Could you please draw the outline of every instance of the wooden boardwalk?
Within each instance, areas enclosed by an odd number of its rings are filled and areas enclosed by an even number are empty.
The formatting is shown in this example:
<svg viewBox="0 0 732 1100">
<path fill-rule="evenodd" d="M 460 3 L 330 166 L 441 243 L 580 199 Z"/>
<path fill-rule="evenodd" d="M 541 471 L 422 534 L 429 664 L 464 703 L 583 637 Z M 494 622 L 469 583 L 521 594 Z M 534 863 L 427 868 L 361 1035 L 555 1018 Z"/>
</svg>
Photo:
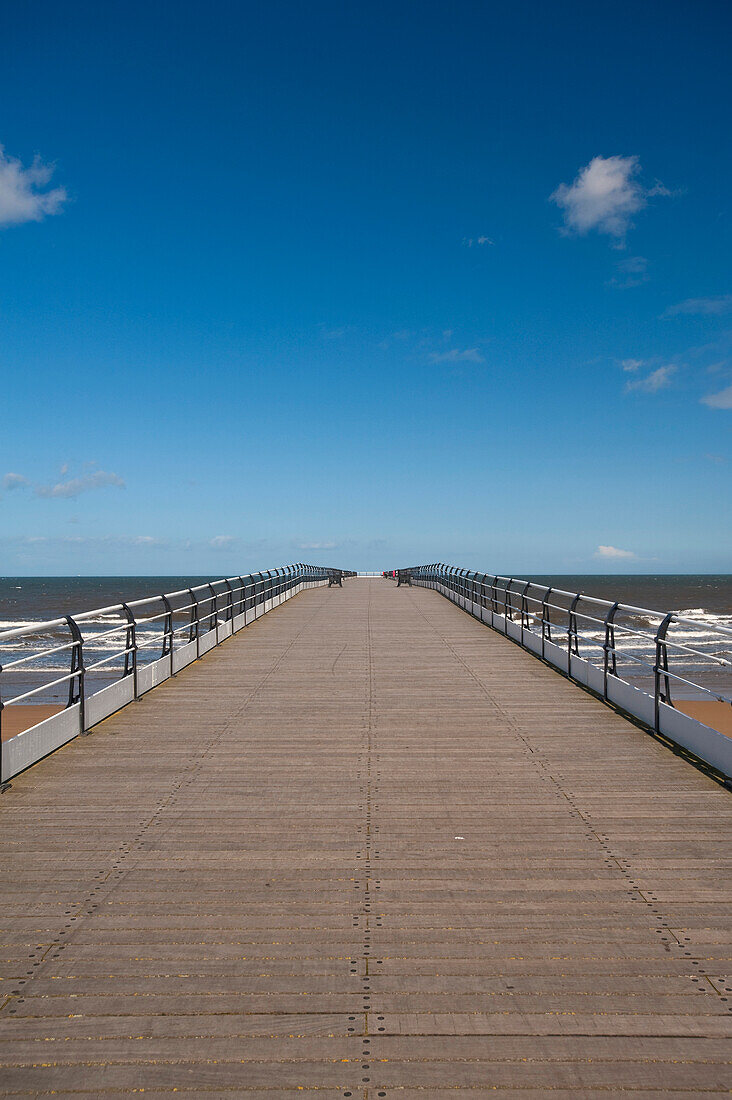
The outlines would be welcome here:
<svg viewBox="0 0 732 1100">
<path fill-rule="evenodd" d="M 730 1096 L 732 1078 L 732 796 L 703 774 L 518 648 L 472 620 L 434 592 L 380 581 L 355 580 L 299 595 L 143 699 L 20 776 L 0 801 L 2 870 L 0 1040 L 0 1095 L 58 1097 L 293 1096 L 312 1089 L 327 1098 L 494 1096 L 572 1098 Z"/>
</svg>

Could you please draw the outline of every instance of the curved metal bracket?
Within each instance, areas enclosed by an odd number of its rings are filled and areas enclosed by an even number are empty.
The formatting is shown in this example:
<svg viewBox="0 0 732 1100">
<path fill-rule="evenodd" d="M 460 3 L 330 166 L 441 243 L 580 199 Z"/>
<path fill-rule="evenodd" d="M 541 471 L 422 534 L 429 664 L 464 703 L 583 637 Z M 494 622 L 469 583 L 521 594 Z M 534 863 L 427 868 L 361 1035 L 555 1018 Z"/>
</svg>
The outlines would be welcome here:
<svg viewBox="0 0 732 1100">
<path fill-rule="evenodd" d="M 191 601 L 190 608 L 189 642 L 197 641 L 197 654 L 200 648 L 198 645 L 199 637 L 199 602 L 192 588 L 189 588 L 187 591 Z"/>
<path fill-rule="evenodd" d="M 208 618 L 207 629 L 209 631 L 216 629 L 218 639 L 218 631 L 217 594 L 212 584 L 208 582 L 207 586 L 211 595 L 211 601 Z"/>
<path fill-rule="evenodd" d="M 513 578 L 509 578 L 509 579 L 504 592 L 504 615 L 506 622 L 513 621 L 513 609 L 511 601 L 511 586 L 513 582 Z"/>
<path fill-rule="evenodd" d="M 547 590 L 542 600 L 542 658 L 544 658 L 546 641 L 552 642 L 551 627 L 551 623 L 549 607 L 549 599 L 554 589 L 550 586 Z"/>
<path fill-rule="evenodd" d="M 234 605 L 234 591 L 228 579 L 223 579 L 227 589 L 227 602 L 225 614 L 225 621 L 231 621 L 232 625 L 232 635 L 233 633 Z"/>
<path fill-rule="evenodd" d="M 84 639 L 77 623 L 71 616 L 65 616 L 72 637 L 71 664 L 70 668 L 71 678 L 69 682 L 69 692 L 67 704 L 67 708 L 78 702 L 80 706 L 80 729 L 82 733 L 86 732 L 85 715 L 85 669 L 83 647 Z"/>
<path fill-rule="evenodd" d="M 616 600 L 607 613 L 604 620 L 605 634 L 603 649 L 603 695 L 607 700 L 608 675 L 617 676 L 617 656 L 615 642 L 615 630 L 614 625 L 615 617 L 620 605 Z"/>
<path fill-rule="evenodd" d="M 524 640 L 524 631 L 529 628 L 528 619 L 528 607 L 526 598 L 526 594 L 530 586 L 531 582 L 527 581 L 522 590 L 520 596 L 521 633 L 521 643 L 523 646 Z"/>
<path fill-rule="evenodd" d="M 127 603 L 123 603 L 121 607 L 127 622 L 125 641 L 125 647 L 123 677 L 133 674 L 133 690 L 134 698 L 138 699 L 137 680 L 137 656 L 136 623 L 133 613 Z"/>
<path fill-rule="evenodd" d="M 654 668 L 654 695 L 655 729 L 659 732 L 660 704 L 663 703 L 673 706 L 671 695 L 668 661 L 667 643 L 666 639 L 668 630 L 675 617 L 673 613 L 668 613 L 660 624 L 655 638 L 656 648 L 656 658 Z"/>
<path fill-rule="evenodd" d="M 576 608 L 583 595 L 581 593 L 574 596 L 569 609 L 568 632 L 567 630 L 568 642 L 568 660 L 572 653 L 579 657 Z"/>
</svg>

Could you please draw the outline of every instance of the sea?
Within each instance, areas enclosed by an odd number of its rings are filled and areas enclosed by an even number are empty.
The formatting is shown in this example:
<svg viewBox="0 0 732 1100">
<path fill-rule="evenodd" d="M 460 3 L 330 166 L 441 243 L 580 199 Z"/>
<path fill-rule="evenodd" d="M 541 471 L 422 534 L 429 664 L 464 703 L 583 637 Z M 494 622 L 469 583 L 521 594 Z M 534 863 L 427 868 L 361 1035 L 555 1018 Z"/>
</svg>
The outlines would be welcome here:
<svg viewBox="0 0 732 1100">
<path fill-rule="evenodd" d="M 732 574 L 708 575 L 572 575 L 532 576 L 538 584 L 663 613 L 673 611 L 696 621 L 697 627 L 674 627 L 671 667 L 680 678 L 673 687 L 681 698 L 705 697 L 684 685 L 686 680 L 725 695 L 732 693 L 732 638 L 717 631 L 720 626 L 732 629 Z M 45 622 L 62 617 L 200 585 L 217 578 L 182 576 L 120 576 L 112 577 L 0 577 L 0 631 Z M 34 692 L 25 702 L 63 703 L 68 695 L 68 681 L 60 679 L 69 672 L 69 633 L 66 626 L 3 642 L 0 635 L 0 697 L 6 702 L 28 691 Z M 96 690 L 122 675 L 124 638 L 119 615 L 101 614 L 83 623 L 85 664 L 96 666 L 88 676 L 88 690 Z M 629 681 L 648 688 L 656 653 L 648 637 L 658 624 L 659 615 L 620 620 L 615 642 L 621 655 L 619 672 Z M 162 620 L 140 626 L 137 637 L 141 662 L 151 661 L 162 654 Z M 601 663 L 604 631 L 597 623 L 580 623 L 580 651 L 594 663 Z M 185 632 L 184 616 L 175 623 Z M 15 668 L 6 667 L 21 658 L 23 663 Z"/>
</svg>

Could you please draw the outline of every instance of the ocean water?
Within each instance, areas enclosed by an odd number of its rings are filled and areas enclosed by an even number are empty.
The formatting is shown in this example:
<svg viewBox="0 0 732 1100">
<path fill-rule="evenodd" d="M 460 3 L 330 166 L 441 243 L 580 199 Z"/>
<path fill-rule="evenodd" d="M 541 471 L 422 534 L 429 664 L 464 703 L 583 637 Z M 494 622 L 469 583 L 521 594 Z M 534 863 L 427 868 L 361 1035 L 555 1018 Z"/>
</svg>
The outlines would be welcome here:
<svg viewBox="0 0 732 1100">
<path fill-rule="evenodd" d="M 710 575 L 574 575 L 534 576 L 537 583 L 647 610 L 656 614 L 619 614 L 616 619 L 615 643 L 617 650 L 618 673 L 626 680 L 648 691 L 653 691 L 653 667 L 656 657 L 654 636 L 663 616 L 670 611 L 694 621 L 694 625 L 674 623 L 667 633 L 669 669 L 677 678 L 670 681 L 672 697 L 692 699 L 709 697 L 698 686 L 725 697 L 732 696 L 732 638 L 721 633 L 717 627 L 732 629 L 732 574 Z M 604 625 L 578 619 L 580 654 L 600 667 L 603 662 Z M 603 617 L 606 609 L 595 610 L 585 602 L 578 605 L 580 610 Z M 558 613 L 557 620 L 566 628 L 566 617 Z"/>
<path fill-rule="evenodd" d="M 142 577 L 0 577 L 0 631 L 45 622 L 66 616 L 177 591 L 204 584 L 213 578 L 172 576 Z M 63 703 L 68 696 L 69 683 L 52 683 L 69 673 L 71 660 L 70 633 L 66 625 L 44 630 L 5 642 L 0 637 L 0 694 L 5 702 L 29 691 L 35 691 L 26 703 Z M 123 617 L 117 614 L 99 614 L 81 623 L 86 667 L 93 666 L 87 676 L 87 690 L 93 692 L 118 679 L 124 668 L 126 629 Z M 163 606 L 158 604 L 144 610 L 147 616 L 157 616 L 137 629 L 140 664 L 152 661 L 161 655 L 163 643 Z M 174 617 L 174 626 L 184 631 L 189 616 L 182 614 Z M 6 667 L 19 659 L 22 663 L 16 667 Z"/>
<path fill-rule="evenodd" d="M 732 575 L 577 575 L 537 576 L 530 578 L 540 584 L 664 613 L 670 610 L 693 619 L 697 626 L 675 625 L 669 635 L 670 668 L 683 679 L 672 685 L 677 697 L 704 697 L 683 683 L 684 678 L 725 695 L 731 692 L 732 641 L 715 630 L 720 626 L 732 628 Z M 147 577 L 0 577 L 0 630 L 184 589 L 205 583 L 212 578 L 169 576 Z M 69 631 L 63 627 L 0 643 L 1 666 L 23 657 L 23 665 L 0 673 L 0 692 L 5 701 L 69 673 Z M 123 669 L 124 625 L 119 615 L 95 615 L 83 625 L 85 664 L 98 666 L 88 674 L 88 688 L 93 691 L 119 677 Z M 649 689 L 656 652 L 651 638 L 662 615 L 618 616 L 616 635 L 619 673 L 627 680 Z M 162 653 L 162 618 L 140 625 L 137 634 L 140 664 L 153 660 Z M 596 664 L 602 664 L 604 629 L 601 624 L 579 620 L 580 653 Z M 68 683 L 46 687 L 27 702 L 63 702 L 68 692 Z M 567 617 L 557 610 L 551 615 L 561 645 Z M 186 614 L 180 614 L 173 621 L 184 641 Z M 584 603 L 581 608 L 593 615 L 593 609 Z M 160 604 L 147 614 L 162 611 Z M 54 650 L 38 657 L 40 650 Z"/>
</svg>

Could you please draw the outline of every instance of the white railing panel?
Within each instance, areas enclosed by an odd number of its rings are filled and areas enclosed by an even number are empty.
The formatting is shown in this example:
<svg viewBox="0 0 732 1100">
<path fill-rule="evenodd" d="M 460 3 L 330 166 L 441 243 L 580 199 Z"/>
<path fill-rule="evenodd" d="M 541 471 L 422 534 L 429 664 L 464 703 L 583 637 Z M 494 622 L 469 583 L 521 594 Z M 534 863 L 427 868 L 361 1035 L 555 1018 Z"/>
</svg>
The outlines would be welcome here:
<svg viewBox="0 0 732 1100">
<path fill-rule="evenodd" d="M 31 728 L 10 738 L 2 744 L 2 775 L 4 780 L 8 780 L 39 760 L 48 755 L 80 734 L 80 705 L 77 703 Z"/>
<path fill-rule="evenodd" d="M 167 655 L 146 665 L 138 667 L 137 679 L 138 685 L 138 695 L 142 695 L 166 680 L 170 676 L 171 668 L 171 663 L 170 656 Z"/>
<path fill-rule="evenodd" d="M 87 730 L 134 699 L 134 686 L 132 674 L 86 698 L 85 703 L 85 721 Z"/>
</svg>

